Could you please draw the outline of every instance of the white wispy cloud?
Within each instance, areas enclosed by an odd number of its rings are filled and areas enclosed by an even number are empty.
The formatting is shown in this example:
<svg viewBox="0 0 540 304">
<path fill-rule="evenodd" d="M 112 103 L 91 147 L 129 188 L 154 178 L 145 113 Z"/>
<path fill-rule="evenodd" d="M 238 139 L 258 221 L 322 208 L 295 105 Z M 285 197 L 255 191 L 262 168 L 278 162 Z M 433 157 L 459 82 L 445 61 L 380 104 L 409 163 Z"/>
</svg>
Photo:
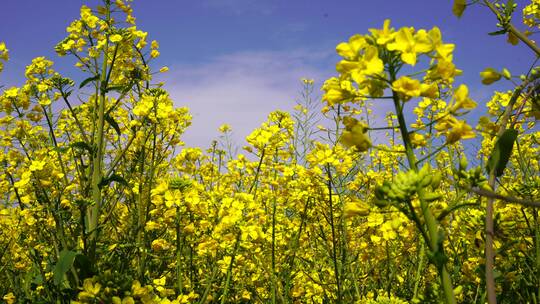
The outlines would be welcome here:
<svg viewBox="0 0 540 304">
<path fill-rule="evenodd" d="M 240 146 L 244 143 L 243 138 L 263 122 L 271 111 L 279 109 L 290 111 L 293 107 L 301 89 L 301 77 L 314 78 L 320 85 L 325 78 L 333 73 L 333 66 L 329 64 L 328 69 L 317 68 L 321 61 L 328 60 L 334 52 L 317 52 L 310 50 L 293 50 L 291 51 L 243 51 L 217 57 L 202 63 L 172 65 L 170 73 L 161 77 L 177 106 L 189 106 L 193 115 L 193 124 L 185 134 L 184 139 L 189 146 L 209 147 L 211 140 L 219 136 L 217 129 L 221 124 L 226 123 L 232 125 L 235 135 L 234 139 Z"/>
</svg>

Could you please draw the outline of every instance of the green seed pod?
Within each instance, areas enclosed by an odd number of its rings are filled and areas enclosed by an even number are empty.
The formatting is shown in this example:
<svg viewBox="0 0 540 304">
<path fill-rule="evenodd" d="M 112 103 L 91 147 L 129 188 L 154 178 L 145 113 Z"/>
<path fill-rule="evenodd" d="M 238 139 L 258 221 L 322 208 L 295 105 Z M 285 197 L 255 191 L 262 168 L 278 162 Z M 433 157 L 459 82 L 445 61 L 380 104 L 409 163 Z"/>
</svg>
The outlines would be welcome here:
<svg viewBox="0 0 540 304">
<path fill-rule="evenodd" d="M 442 194 L 438 193 L 431 192 L 433 193 L 428 193 L 424 195 L 423 199 L 428 202 L 430 202 L 438 200 L 442 197 Z"/>
<path fill-rule="evenodd" d="M 436 171 L 433 175 L 433 177 L 431 182 L 431 186 L 434 190 L 435 189 L 439 187 L 442 180 L 442 173 L 440 171 Z"/>
<path fill-rule="evenodd" d="M 425 175 L 420 182 L 419 186 L 423 188 L 429 186 L 431 183 L 432 185 L 433 175 Z"/>
<path fill-rule="evenodd" d="M 459 170 L 461 171 L 465 171 L 467 168 L 468 162 L 466 157 L 464 156 L 463 156 L 460 161 L 459 166 Z"/>
</svg>

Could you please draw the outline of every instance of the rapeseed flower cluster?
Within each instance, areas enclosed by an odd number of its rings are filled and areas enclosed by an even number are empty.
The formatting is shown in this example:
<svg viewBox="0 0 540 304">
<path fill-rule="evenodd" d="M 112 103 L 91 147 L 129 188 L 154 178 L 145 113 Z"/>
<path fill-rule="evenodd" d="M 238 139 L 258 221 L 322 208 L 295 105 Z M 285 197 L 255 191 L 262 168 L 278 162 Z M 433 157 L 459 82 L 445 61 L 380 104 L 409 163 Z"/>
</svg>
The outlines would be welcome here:
<svg viewBox="0 0 540 304">
<path fill-rule="evenodd" d="M 439 29 L 392 28 L 390 21 L 364 35 L 355 35 L 335 48 L 342 58 L 336 65 L 337 76 L 326 80 L 323 87 L 321 127 L 313 118 L 320 107 L 313 95 L 314 80 L 301 79 L 305 94 L 294 113 L 275 111 L 247 137 L 242 152 L 233 154 L 229 143 L 214 142 L 207 148 L 185 147 L 181 137 L 192 121 L 187 108 L 177 107 L 161 85 L 153 83 L 151 61 L 159 55 L 159 43 L 136 27 L 129 0 L 106 1 L 94 9 L 82 6 L 79 18 L 67 27 L 67 37 L 56 46 L 57 55 L 71 58 L 87 78 L 69 79 L 54 70 L 54 62 L 39 56 L 28 65 L 23 86 L 4 88 L 0 96 L 0 194 L 0 266 L 0 295 L 5 303 L 350 303 L 483 303 L 488 290 L 483 274 L 489 271 L 484 251 L 495 250 L 496 291 L 500 300 L 525 302 L 538 296 L 540 251 L 538 206 L 540 178 L 537 73 L 530 73 L 514 91 L 495 92 L 475 129 L 465 115 L 477 106 L 466 85 L 455 83 L 461 72 L 453 63 L 454 44 L 444 43 Z M 368 106 L 377 101 L 394 107 L 380 127 Z M 488 69 L 481 74 L 485 84 L 512 77 L 509 72 Z M 493 231 L 484 232 L 488 212 L 484 205 L 497 198 Z M 472 154 L 464 139 L 479 138 L 477 154 Z M 5 45 L 0 43 L 0 64 L 8 58 Z M 232 131 L 228 124 L 219 128 L 225 136 Z M 534 1 L 526 8 L 527 16 L 534 14 Z"/>
</svg>

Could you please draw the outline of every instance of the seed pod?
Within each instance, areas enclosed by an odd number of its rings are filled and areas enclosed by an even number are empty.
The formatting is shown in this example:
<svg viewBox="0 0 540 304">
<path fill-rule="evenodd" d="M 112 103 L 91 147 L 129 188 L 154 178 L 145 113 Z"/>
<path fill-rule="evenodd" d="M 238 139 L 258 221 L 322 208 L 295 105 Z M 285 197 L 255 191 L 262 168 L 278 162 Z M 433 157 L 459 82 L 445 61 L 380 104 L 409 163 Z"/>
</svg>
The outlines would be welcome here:
<svg viewBox="0 0 540 304">
<path fill-rule="evenodd" d="M 438 188 L 442 180 L 442 175 L 440 171 L 436 171 L 433 175 L 433 177 L 431 183 L 431 187 L 434 189 Z"/>
<path fill-rule="evenodd" d="M 433 177 L 432 175 L 425 175 L 422 179 L 419 184 L 419 186 L 423 188 L 428 186 L 432 183 Z"/>
<path fill-rule="evenodd" d="M 432 192 L 424 195 L 423 199 L 428 202 L 436 201 L 442 197 L 442 194 L 433 192 Z"/>
<path fill-rule="evenodd" d="M 465 171 L 467 168 L 468 162 L 466 157 L 464 156 L 463 156 L 460 161 L 459 166 L 459 170 L 461 171 Z"/>
</svg>

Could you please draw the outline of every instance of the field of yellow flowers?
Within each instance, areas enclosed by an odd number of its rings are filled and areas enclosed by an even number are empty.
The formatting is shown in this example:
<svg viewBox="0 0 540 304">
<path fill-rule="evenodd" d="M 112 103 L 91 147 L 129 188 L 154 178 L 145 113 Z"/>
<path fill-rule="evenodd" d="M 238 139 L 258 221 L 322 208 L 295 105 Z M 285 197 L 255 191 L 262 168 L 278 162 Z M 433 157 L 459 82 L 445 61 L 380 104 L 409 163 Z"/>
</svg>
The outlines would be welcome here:
<svg viewBox="0 0 540 304">
<path fill-rule="evenodd" d="M 501 29 L 493 34 L 531 49 L 531 69 L 523 76 L 488 68 L 481 75 L 485 86 L 497 81 L 510 81 L 514 89 L 494 93 L 477 125 L 465 114 L 479 105 L 470 98 L 467 85 L 459 83 L 460 69 L 452 63 L 455 45 L 444 41 L 440 29 L 393 28 L 390 21 L 337 45 L 337 76 L 325 81 L 321 106 L 316 105 L 313 80 L 303 79 L 303 98 L 293 114 L 275 110 L 248 138 L 242 154 L 233 155 L 215 141 L 210 149 L 184 148 L 181 135 L 191 123 L 188 109 L 175 107 L 167 92 L 152 80 L 152 59 L 159 57 L 159 45 L 136 27 L 129 0 L 103 0 L 101 7 L 81 7 L 80 16 L 67 27 L 68 36 L 55 46 L 58 56 L 71 56 L 87 78 L 79 83 L 56 72 L 51 59 L 36 57 L 26 69 L 24 86 L 3 88 L 0 97 L 0 299 L 7 303 L 481 303 L 540 303 L 540 135 L 536 122 L 540 117 L 540 69 L 536 64 L 540 49 L 529 36 L 540 28 L 540 1 L 534 0 L 519 10 L 513 2 L 455 0 L 453 13 L 460 17 L 468 5 L 482 3 Z M 370 104 L 376 100 L 394 105 L 383 126 L 370 125 Z M 6 45 L 0 42 L 0 72 L 9 55 Z M 531 31 L 521 32 L 513 25 L 519 18 Z M 369 138 L 376 133 L 387 135 L 383 144 Z M 327 127 L 317 127 L 315 116 L 328 121 Z M 475 144 L 474 153 L 464 153 L 469 141 Z M 220 128 L 226 136 L 229 126 Z"/>
</svg>

